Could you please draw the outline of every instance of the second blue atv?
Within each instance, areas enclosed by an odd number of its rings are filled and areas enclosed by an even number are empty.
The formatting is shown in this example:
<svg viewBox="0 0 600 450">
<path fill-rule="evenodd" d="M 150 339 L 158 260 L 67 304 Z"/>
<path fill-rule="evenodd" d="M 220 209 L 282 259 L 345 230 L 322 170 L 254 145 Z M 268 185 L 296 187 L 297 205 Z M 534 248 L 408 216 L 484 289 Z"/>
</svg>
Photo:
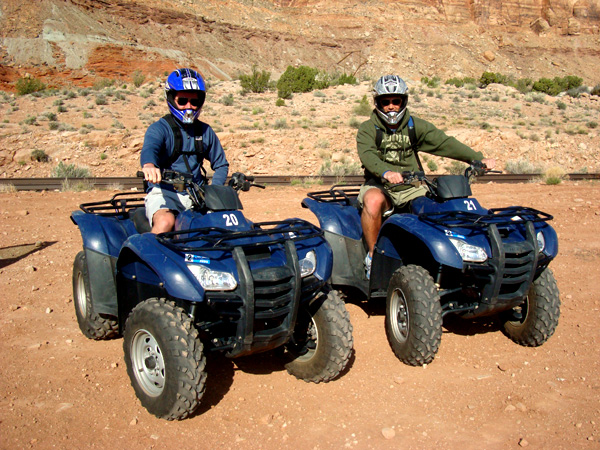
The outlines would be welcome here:
<svg viewBox="0 0 600 450">
<path fill-rule="evenodd" d="M 83 249 L 75 258 L 73 272 L 74 303 L 79 326 L 85 337 L 105 340 L 122 334 L 127 371 L 134 389 L 143 406 L 154 415 L 170 420 L 186 418 L 196 410 L 204 393 L 207 373 L 205 352 L 214 351 L 235 358 L 275 349 L 284 356 L 287 371 L 302 380 L 319 383 L 332 380 L 344 370 L 352 353 L 352 327 L 343 302 L 328 284 L 332 268 L 332 253 L 320 229 L 301 219 L 253 223 L 243 215 L 238 190 L 248 191 L 254 179 L 237 172 L 232 176 L 229 186 L 197 185 L 191 175 L 165 170 L 162 179 L 179 191 L 187 191 L 193 200 L 193 208 L 178 214 L 174 232 L 152 234 L 145 215 L 143 198 L 135 193 L 117 194 L 107 201 L 82 204 L 70 217 L 81 231 Z"/>
<path fill-rule="evenodd" d="M 413 200 L 405 209 L 397 211 L 384 221 L 379 232 L 372 261 L 371 276 L 367 279 L 363 262 L 366 254 L 357 199 L 360 186 L 338 185 L 328 190 L 308 193 L 302 204 L 316 215 L 334 254 L 334 262 L 331 282 L 333 287 L 361 299 L 386 298 L 385 330 L 388 340 L 396 356 L 404 363 L 416 366 L 431 363 L 441 343 L 443 316 L 450 315 L 471 318 L 492 315 L 500 317 L 506 334 L 514 341 L 525 346 L 540 346 L 553 334 L 558 323 L 560 302 L 558 288 L 549 265 L 558 252 L 557 232 L 547 223 L 553 216 L 529 207 L 514 206 L 487 210 L 471 195 L 470 182 L 472 176 L 483 175 L 488 168 L 476 160 L 465 171 L 464 175 L 446 175 L 430 180 L 423 171 L 403 174 L 406 183 L 427 186 L 427 195 Z"/>
</svg>

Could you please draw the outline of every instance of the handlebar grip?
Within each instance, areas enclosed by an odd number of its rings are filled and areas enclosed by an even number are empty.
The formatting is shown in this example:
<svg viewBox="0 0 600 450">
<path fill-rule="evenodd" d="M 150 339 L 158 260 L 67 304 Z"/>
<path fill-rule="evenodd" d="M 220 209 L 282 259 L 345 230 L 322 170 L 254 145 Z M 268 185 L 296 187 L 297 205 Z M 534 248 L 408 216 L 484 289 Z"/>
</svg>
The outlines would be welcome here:
<svg viewBox="0 0 600 450">
<path fill-rule="evenodd" d="M 137 171 L 136 173 L 136 177 L 143 178 L 144 178 L 144 172 L 142 171 Z"/>
</svg>

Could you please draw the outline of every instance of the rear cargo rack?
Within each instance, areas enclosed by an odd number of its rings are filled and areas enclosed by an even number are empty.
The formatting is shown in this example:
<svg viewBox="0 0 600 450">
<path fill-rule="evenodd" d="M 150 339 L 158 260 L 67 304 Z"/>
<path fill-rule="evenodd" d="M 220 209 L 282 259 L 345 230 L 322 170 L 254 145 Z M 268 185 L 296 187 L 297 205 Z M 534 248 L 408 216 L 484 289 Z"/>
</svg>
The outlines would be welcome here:
<svg viewBox="0 0 600 450">
<path fill-rule="evenodd" d="M 138 193 L 116 193 L 111 199 L 103 201 L 85 203 L 80 205 L 80 209 L 87 214 L 95 214 L 101 216 L 116 216 L 125 217 L 131 211 L 144 206 L 144 196 L 140 197 Z"/>
<path fill-rule="evenodd" d="M 489 209 L 487 214 L 482 215 L 464 211 L 455 211 L 419 214 L 418 219 L 451 228 L 456 227 L 474 228 L 477 227 L 487 227 L 492 224 L 499 226 L 515 224 L 520 224 L 528 222 L 545 222 L 553 219 L 552 215 L 543 212 L 529 207 L 513 206 L 510 207 Z"/>
<path fill-rule="evenodd" d="M 288 220 L 254 223 L 251 230 L 241 231 L 233 231 L 215 227 L 209 227 L 161 233 L 156 236 L 157 240 L 163 244 L 176 250 L 189 252 L 200 251 L 231 251 L 236 247 L 249 248 L 277 244 L 290 240 L 299 241 L 323 236 L 323 231 L 307 221 L 299 219 L 292 219 Z M 244 239 L 253 238 L 259 236 L 266 236 L 270 238 L 256 242 L 243 242 Z M 191 246 L 187 244 L 204 242 L 209 245 Z M 265 226 L 274 227 L 266 230 Z"/>
<path fill-rule="evenodd" d="M 308 197 L 318 202 L 331 203 L 335 202 L 347 205 L 354 205 L 359 194 L 361 185 L 358 184 L 354 185 L 336 185 L 327 190 L 306 193 Z"/>
</svg>

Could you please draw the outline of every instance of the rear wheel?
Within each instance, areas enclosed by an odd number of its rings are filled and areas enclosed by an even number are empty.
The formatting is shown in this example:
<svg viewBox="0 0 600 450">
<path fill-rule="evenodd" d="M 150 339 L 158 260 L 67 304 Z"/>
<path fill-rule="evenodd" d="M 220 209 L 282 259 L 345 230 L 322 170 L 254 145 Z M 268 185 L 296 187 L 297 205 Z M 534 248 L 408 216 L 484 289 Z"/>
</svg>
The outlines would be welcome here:
<svg viewBox="0 0 600 450">
<path fill-rule="evenodd" d="M 85 253 L 82 251 L 76 255 L 73 266 L 73 278 L 72 276 L 74 305 L 79 328 L 87 338 L 98 340 L 109 339 L 118 335 L 118 322 L 113 316 L 101 315 L 95 312 L 93 307 L 89 281 L 89 277 Z"/>
<path fill-rule="evenodd" d="M 137 305 L 132 311 L 127 319 L 123 344 L 128 375 L 138 398 L 146 409 L 157 417 L 169 420 L 186 418 L 196 410 L 204 393 L 206 378 L 206 360 L 203 350 L 203 346 L 190 319 L 181 308 L 170 302 L 163 299 L 151 298 Z"/>
<path fill-rule="evenodd" d="M 419 266 L 413 265 L 407 265 L 396 270 L 390 280 L 386 302 L 385 328 L 388 341 L 394 353 L 400 361 L 408 365 L 419 366 L 430 363 L 434 358 L 440 345 L 442 332 L 442 313 L 439 296 L 436 287 L 432 278 L 426 270 Z"/>
<path fill-rule="evenodd" d="M 353 346 L 352 327 L 348 313 L 343 302 L 336 291 L 323 292 L 305 308 L 301 308 L 295 330 L 293 343 L 288 344 L 286 348 L 288 357 L 292 360 L 285 365 L 289 373 L 304 381 L 317 383 L 330 381 L 339 375 L 345 368 L 351 356 Z"/>
<path fill-rule="evenodd" d="M 512 340 L 520 345 L 534 347 L 542 345 L 554 334 L 560 314 L 560 298 L 558 288 L 552 272 L 549 268 L 546 268 L 533 283 L 523 304 L 504 314 L 504 333 Z"/>
</svg>

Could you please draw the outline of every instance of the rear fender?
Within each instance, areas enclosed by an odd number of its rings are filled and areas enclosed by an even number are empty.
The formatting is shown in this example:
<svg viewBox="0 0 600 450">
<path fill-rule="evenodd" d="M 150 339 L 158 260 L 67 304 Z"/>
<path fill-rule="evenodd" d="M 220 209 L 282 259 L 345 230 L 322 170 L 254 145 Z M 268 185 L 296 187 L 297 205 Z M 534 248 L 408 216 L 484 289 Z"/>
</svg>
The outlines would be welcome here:
<svg viewBox="0 0 600 450">
<path fill-rule="evenodd" d="M 433 260 L 439 264 L 459 269 L 463 268 L 463 260 L 458 252 L 448 239 L 443 231 L 424 225 L 416 216 L 409 214 L 395 214 L 383 223 L 379 233 L 376 246 L 376 251 L 389 257 L 401 260 L 406 264 L 416 261 L 429 259 L 429 256 L 423 255 L 423 250 L 426 249 Z"/>
<path fill-rule="evenodd" d="M 116 217 L 112 216 L 102 216 L 94 214 L 88 214 L 81 211 L 74 211 L 71 215 L 71 219 L 79 228 L 82 238 L 84 248 L 113 257 L 117 257 L 123 244 L 128 237 L 137 233 L 132 221 L 128 219 L 124 220 L 120 220 Z"/>
<path fill-rule="evenodd" d="M 351 239 L 360 240 L 362 235 L 362 228 L 359 211 L 356 207 L 333 202 L 319 202 L 309 198 L 302 200 L 302 206 L 308 209 L 315 214 L 322 229 L 331 233 L 351 238 Z"/>
</svg>

